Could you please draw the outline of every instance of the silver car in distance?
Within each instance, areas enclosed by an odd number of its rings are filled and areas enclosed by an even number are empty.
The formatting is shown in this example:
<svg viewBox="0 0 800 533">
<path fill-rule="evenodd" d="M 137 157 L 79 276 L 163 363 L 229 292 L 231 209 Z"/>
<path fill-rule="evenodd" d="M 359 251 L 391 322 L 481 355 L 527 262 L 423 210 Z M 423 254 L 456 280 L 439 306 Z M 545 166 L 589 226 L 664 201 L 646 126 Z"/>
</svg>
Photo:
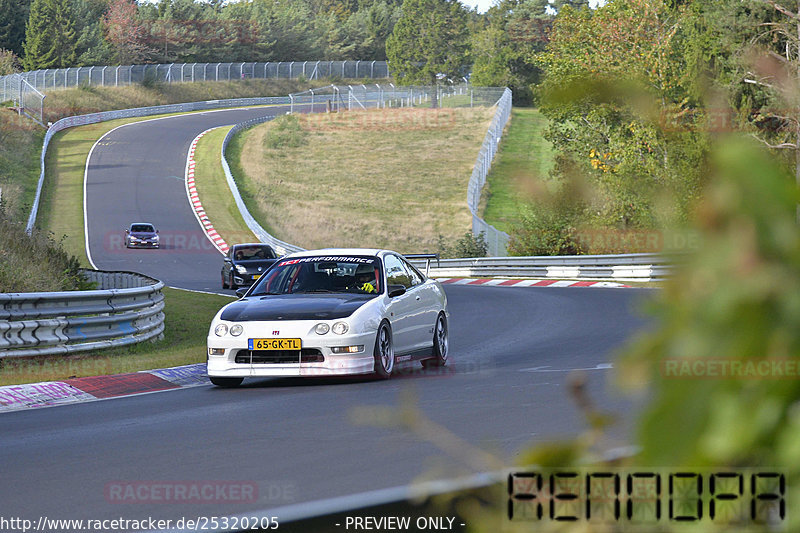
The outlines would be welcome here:
<svg viewBox="0 0 800 533">
<path fill-rule="evenodd" d="M 390 378 L 398 362 L 418 360 L 425 366 L 444 366 L 448 357 L 448 312 L 446 296 L 440 283 L 423 275 L 400 254 L 387 250 L 363 249 L 326 249 L 295 253 L 279 259 L 247 292 L 241 299 L 225 306 L 214 317 L 207 337 L 207 371 L 213 384 L 225 387 L 237 387 L 247 377 L 323 376 L 369 374 L 382 378 Z"/>
</svg>

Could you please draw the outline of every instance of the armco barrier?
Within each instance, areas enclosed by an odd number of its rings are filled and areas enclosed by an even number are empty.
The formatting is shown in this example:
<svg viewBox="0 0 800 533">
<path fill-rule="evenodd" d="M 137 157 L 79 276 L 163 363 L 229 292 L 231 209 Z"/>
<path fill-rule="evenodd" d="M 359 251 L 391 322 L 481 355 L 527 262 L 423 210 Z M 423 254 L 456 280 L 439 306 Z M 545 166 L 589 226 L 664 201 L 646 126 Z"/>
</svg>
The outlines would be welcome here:
<svg viewBox="0 0 800 533">
<path fill-rule="evenodd" d="M 677 261 L 677 257 L 660 254 L 645 254 L 561 256 L 495 257 L 463 259 L 444 259 L 431 263 L 429 276 L 434 277 L 502 277 L 513 278 L 518 277 L 594 280 L 595 281 L 660 281 L 669 277 Z M 412 261 L 420 269 L 425 266 L 424 262 Z"/>
<path fill-rule="evenodd" d="M 0 358 L 63 354 L 127 345 L 158 337 L 164 332 L 164 309 L 163 282 L 136 273 L 92 271 L 83 271 L 84 277 L 98 285 L 97 290 L 38 293 L 0 293 Z"/>
<path fill-rule="evenodd" d="M 265 230 L 254 218 L 250 213 L 243 201 L 240 193 L 234 179 L 225 155 L 227 147 L 230 141 L 236 133 L 242 130 L 273 119 L 275 117 L 260 117 L 235 125 L 226 135 L 222 144 L 221 153 L 221 162 L 229 188 L 235 200 L 235 202 L 245 222 L 250 229 L 262 243 L 266 243 L 272 246 L 279 255 L 283 255 L 303 250 L 301 247 L 284 242 L 274 237 Z"/>
</svg>

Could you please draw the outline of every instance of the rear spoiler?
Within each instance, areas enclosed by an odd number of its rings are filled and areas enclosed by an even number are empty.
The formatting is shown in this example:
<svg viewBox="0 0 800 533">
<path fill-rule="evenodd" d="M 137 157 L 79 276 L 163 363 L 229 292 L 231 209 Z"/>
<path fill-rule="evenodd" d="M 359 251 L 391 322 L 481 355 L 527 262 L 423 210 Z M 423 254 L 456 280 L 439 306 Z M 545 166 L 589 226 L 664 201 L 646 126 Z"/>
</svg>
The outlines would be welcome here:
<svg viewBox="0 0 800 533">
<path fill-rule="evenodd" d="M 411 260 L 426 260 L 426 264 L 425 275 L 428 276 L 431 262 L 434 258 L 437 262 L 437 268 L 439 265 L 439 261 L 440 257 L 438 253 L 436 254 L 404 254 L 404 258 Z"/>
</svg>

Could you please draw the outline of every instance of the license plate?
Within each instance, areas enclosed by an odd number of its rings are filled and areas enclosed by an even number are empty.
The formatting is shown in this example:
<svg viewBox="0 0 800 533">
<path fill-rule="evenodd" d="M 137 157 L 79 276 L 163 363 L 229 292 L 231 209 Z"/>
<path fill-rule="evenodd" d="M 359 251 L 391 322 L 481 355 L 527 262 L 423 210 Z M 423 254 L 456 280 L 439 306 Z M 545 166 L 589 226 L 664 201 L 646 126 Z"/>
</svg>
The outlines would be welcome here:
<svg viewBox="0 0 800 533">
<path fill-rule="evenodd" d="M 267 339 L 261 338 L 263 339 L 248 339 L 248 350 L 266 350 L 270 351 L 279 350 L 301 350 L 301 339 L 296 338 L 292 339 L 276 339 L 278 338 Z"/>
<path fill-rule="evenodd" d="M 259 275 L 253 275 L 252 278 L 254 280 L 258 280 L 261 276 L 261 274 L 257 274 Z"/>
</svg>

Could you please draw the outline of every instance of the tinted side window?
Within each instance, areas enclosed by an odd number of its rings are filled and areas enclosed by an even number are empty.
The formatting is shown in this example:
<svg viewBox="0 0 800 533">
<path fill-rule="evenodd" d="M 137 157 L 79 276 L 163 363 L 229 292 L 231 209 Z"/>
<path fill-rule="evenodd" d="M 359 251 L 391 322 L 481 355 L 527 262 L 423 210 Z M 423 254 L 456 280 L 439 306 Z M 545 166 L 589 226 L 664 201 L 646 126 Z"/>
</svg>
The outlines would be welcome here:
<svg viewBox="0 0 800 533">
<path fill-rule="evenodd" d="M 401 285 L 408 289 L 412 286 L 411 278 L 399 258 L 393 255 L 386 255 L 384 261 L 384 266 L 385 264 L 387 285 Z"/>
</svg>

